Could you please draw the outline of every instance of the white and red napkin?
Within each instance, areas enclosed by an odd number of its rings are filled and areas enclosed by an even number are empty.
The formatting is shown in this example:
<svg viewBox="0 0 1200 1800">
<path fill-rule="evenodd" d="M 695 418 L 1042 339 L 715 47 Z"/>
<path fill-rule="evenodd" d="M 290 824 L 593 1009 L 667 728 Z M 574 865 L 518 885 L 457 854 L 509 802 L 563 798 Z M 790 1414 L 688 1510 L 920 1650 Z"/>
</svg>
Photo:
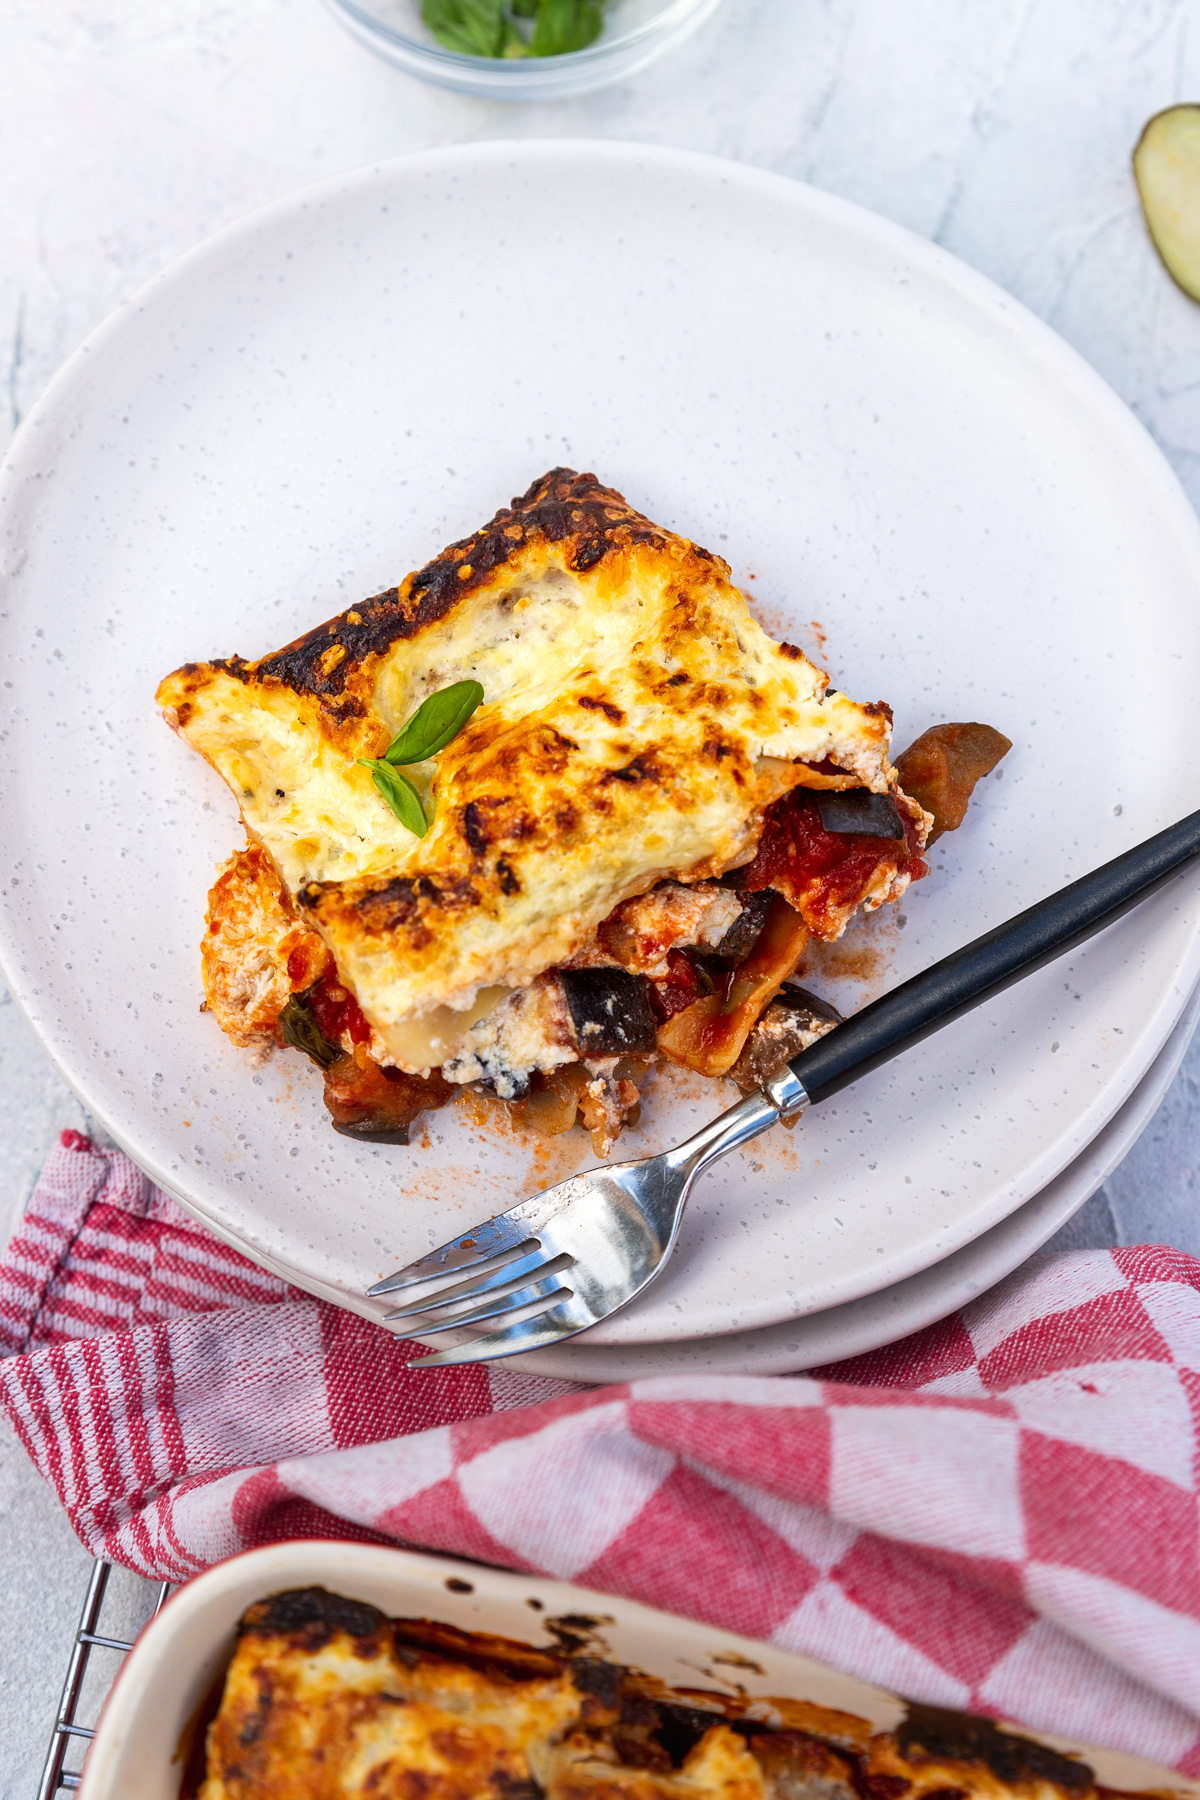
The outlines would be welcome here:
<svg viewBox="0 0 1200 1800">
<path fill-rule="evenodd" d="M 961 1313 L 883 1351 L 803 1376 L 654 1378 L 599 1390 L 497 1368 L 407 1371 L 413 1347 L 268 1275 L 205 1232 L 122 1155 L 68 1132 L 47 1166 L 0 1272 L 0 1403 L 90 1551 L 174 1581 L 244 1548 L 298 1536 L 390 1541 L 575 1580 L 804 1652 L 919 1700 L 973 1709 L 1123 1749 L 1200 1775 L 1200 1261 L 1160 1246 L 1063 1254 L 1022 1272 Z"/>
</svg>

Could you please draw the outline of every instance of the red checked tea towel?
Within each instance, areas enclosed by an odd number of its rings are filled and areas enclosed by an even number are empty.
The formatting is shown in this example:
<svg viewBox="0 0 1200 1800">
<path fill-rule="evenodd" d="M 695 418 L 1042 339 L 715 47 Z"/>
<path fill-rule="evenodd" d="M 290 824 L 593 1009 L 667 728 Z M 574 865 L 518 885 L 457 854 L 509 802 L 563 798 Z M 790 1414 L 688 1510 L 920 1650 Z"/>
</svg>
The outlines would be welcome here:
<svg viewBox="0 0 1200 1800">
<path fill-rule="evenodd" d="M 1016 1276 L 960 1314 L 887 1350 L 805 1376 L 656 1378 L 597 1390 L 494 1368 L 407 1372 L 411 1347 L 270 1277 L 198 1227 L 123 1156 L 68 1133 L 47 1167 L 0 1274 L 0 1398 L 29 1455 L 55 1489 L 89 1550 L 175 1581 L 243 1548 L 302 1535 L 392 1541 L 574 1580 L 797 1649 L 922 1701 L 965 1707 L 1125 1749 L 1200 1775 L 1200 1519 L 1196 1500 L 1200 1411 L 1200 1261 L 1160 1247 L 1064 1254 Z"/>
</svg>

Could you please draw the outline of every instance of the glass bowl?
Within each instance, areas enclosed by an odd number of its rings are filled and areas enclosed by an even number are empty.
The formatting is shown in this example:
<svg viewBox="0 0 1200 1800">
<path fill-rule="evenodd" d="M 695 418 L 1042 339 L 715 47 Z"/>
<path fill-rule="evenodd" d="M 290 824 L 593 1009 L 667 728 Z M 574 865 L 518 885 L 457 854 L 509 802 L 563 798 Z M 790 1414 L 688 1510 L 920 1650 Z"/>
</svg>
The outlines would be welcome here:
<svg viewBox="0 0 1200 1800">
<path fill-rule="evenodd" d="M 720 5 L 720 0 L 607 0 L 603 33 L 595 43 L 581 51 L 539 58 L 495 59 L 457 53 L 441 47 L 422 21 L 420 0 L 326 0 L 334 14 L 351 33 L 379 55 L 409 73 L 446 88 L 494 99 L 521 100 L 556 99 L 578 94 L 633 74 L 690 33 Z"/>
</svg>

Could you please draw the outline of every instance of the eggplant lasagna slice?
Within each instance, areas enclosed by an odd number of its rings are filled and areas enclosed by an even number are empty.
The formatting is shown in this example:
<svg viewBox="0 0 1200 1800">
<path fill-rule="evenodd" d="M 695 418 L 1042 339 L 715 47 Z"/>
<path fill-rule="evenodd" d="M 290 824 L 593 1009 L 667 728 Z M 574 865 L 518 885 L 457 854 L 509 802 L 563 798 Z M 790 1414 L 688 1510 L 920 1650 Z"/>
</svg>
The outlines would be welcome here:
<svg viewBox="0 0 1200 1800">
<path fill-rule="evenodd" d="M 672 1690 L 657 1680 L 590 1655 L 528 1645 L 421 1619 L 389 1620 L 372 1606 L 313 1588 L 287 1591 L 252 1606 L 243 1619 L 216 1711 L 183 1790 L 188 1800 L 349 1800 L 353 1795 L 391 1800 L 1098 1800 L 1093 1774 L 1086 1765 L 980 1718 L 914 1705 L 894 1732 L 875 1732 L 864 1719 L 793 1699 L 753 1699 L 705 1690 Z"/>
<path fill-rule="evenodd" d="M 556 468 L 480 530 L 416 572 L 268 657 L 185 664 L 157 692 L 168 722 L 215 767 L 238 798 L 249 841 L 222 869 L 210 894 L 202 959 L 208 1007 L 239 1046 L 293 1045 L 325 1069 L 326 1102 L 337 1130 L 379 1141 L 405 1142 L 412 1119 L 469 1084 L 488 1088 L 549 1135 L 582 1119 L 601 1154 L 637 1110 L 639 1077 L 661 1059 L 751 1085 L 837 1020 L 818 1000 L 787 988 L 811 938 L 836 939 L 853 913 L 896 898 L 927 870 L 921 856 L 935 815 L 902 789 L 889 758 L 890 710 L 849 700 L 795 647 L 766 636 L 719 558 L 649 521 L 591 475 Z M 447 745 L 408 772 L 432 822 L 419 837 L 395 814 L 360 759 L 381 759 L 403 724 L 428 697 L 465 680 L 481 684 L 483 702 Z"/>
</svg>

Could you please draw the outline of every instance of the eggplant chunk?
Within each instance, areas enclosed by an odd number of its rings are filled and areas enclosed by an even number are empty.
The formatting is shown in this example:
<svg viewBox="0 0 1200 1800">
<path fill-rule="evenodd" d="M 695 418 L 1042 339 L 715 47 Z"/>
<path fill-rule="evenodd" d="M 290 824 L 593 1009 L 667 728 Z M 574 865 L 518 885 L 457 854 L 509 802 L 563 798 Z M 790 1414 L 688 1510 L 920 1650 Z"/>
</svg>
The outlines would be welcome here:
<svg viewBox="0 0 1200 1800">
<path fill-rule="evenodd" d="M 586 1058 L 654 1051 L 656 1044 L 656 1026 L 649 1004 L 646 979 L 615 966 L 562 970 L 559 974 L 580 1053 Z"/>
<path fill-rule="evenodd" d="M 333 1120 L 332 1124 L 335 1132 L 353 1139 L 371 1143 L 397 1145 L 406 1147 L 410 1145 L 410 1125 L 394 1126 L 376 1126 L 369 1122 L 357 1123 L 344 1123 Z"/>
<path fill-rule="evenodd" d="M 774 897 L 773 890 L 764 889 L 740 895 L 742 910 L 711 953 L 719 959 L 740 962 L 749 954 L 761 932 Z"/>
<path fill-rule="evenodd" d="M 392 1068 L 382 1068 L 370 1060 L 360 1063 L 355 1056 L 344 1054 L 325 1073 L 324 1101 L 335 1132 L 364 1142 L 408 1145 L 410 1128 L 420 1113 L 445 1105 L 454 1091 L 437 1070 L 423 1078 Z"/>
<path fill-rule="evenodd" d="M 887 794 L 876 794 L 864 788 L 839 791 L 818 791 L 814 798 L 823 829 L 832 834 L 903 840 L 905 836 L 904 821 L 894 800 Z"/>
<path fill-rule="evenodd" d="M 926 730 L 896 760 L 896 769 L 904 792 L 933 816 L 934 824 L 928 840 L 929 846 L 945 832 L 955 830 L 963 823 L 977 781 L 990 774 L 1012 747 L 1010 740 L 991 726 L 976 722 L 938 724 Z"/>
<path fill-rule="evenodd" d="M 794 978 L 786 982 L 779 999 L 789 1004 L 797 1014 L 808 1013 L 816 1023 L 826 1023 L 830 1026 L 844 1023 L 844 1016 L 830 1003 L 805 988 Z"/>
<path fill-rule="evenodd" d="M 1133 156 L 1134 172 L 1150 237 L 1167 271 L 1180 288 L 1194 300 L 1200 300 L 1200 105 L 1180 104 L 1154 115 L 1146 125 Z"/>
<path fill-rule="evenodd" d="M 744 1093 L 753 1092 L 792 1059 L 842 1022 L 842 1017 L 833 1007 L 803 989 L 787 987 L 768 1005 L 752 1029 L 739 1058 L 730 1071 L 731 1078 Z"/>
</svg>

